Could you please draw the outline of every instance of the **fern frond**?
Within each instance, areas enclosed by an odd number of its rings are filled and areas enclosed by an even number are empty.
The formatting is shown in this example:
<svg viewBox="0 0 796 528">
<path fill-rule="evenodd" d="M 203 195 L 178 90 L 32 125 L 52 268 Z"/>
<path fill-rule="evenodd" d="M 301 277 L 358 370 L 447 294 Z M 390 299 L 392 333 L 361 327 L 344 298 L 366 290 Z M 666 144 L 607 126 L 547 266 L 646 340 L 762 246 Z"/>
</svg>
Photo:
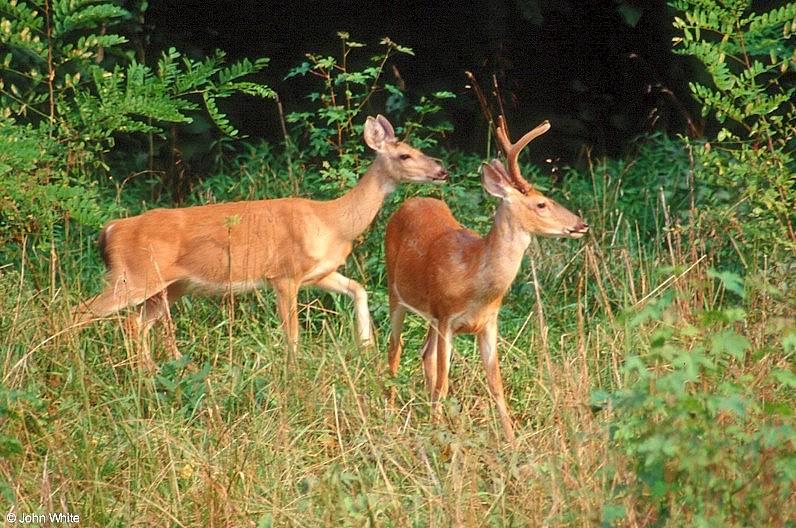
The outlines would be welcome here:
<svg viewBox="0 0 796 528">
<path fill-rule="evenodd" d="M 158 63 L 158 71 L 157 75 L 161 80 L 164 85 L 172 85 L 175 81 L 179 73 L 179 69 L 176 62 L 180 58 L 180 54 L 173 46 L 163 53 Z"/>
<path fill-rule="evenodd" d="M 236 82 L 225 84 L 220 92 L 227 94 L 231 94 L 233 92 L 238 92 L 266 99 L 276 99 L 276 92 L 267 86 L 251 82 Z"/>
<path fill-rule="evenodd" d="M 203 98 L 207 112 L 213 121 L 219 129 L 230 137 L 238 137 L 239 131 L 233 127 L 231 125 L 226 115 L 220 111 L 213 96 L 207 92 L 203 92 Z"/>
<path fill-rule="evenodd" d="M 55 10 L 53 20 L 53 37 L 56 39 L 61 39 L 70 32 L 85 29 L 94 29 L 104 24 L 112 24 L 130 16 L 129 12 L 122 8 L 113 4 L 107 3 L 95 5 L 90 5 L 84 8 L 71 10 L 61 13 Z"/>
</svg>

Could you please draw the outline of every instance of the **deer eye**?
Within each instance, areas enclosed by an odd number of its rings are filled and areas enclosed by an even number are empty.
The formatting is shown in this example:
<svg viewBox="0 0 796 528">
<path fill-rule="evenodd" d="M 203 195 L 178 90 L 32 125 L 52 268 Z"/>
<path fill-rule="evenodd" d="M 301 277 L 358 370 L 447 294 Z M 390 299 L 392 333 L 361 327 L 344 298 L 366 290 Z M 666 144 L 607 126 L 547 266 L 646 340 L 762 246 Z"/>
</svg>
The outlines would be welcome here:
<svg viewBox="0 0 796 528">
<path fill-rule="evenodd" d="M 400 160 L 404 161 L 412 158 L 413 157 L 409 154 L 402 154 L 399 156 Z"/>
<path fill-rule="evenodd" d="M 547 205 L 545 202 L 540 202 L 538 203 L 537 204 L 537 208 L 540 209 L 545 209 Z"/>
</svg>

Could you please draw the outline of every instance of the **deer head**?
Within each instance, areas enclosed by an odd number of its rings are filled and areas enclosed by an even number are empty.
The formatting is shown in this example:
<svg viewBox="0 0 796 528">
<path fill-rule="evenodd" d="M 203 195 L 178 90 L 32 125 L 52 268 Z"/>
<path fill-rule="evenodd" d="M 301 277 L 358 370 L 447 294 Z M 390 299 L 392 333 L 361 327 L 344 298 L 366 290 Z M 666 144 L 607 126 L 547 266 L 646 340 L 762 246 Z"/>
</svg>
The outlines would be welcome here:
<svg viewBox="0 0 796 528">
<path fill-rule="evenodd" d="M 375 118 L 369 116 L 365 124 L 364 137 L 366 144 L 377 153 L 380 162 L 387 176 L 397 183 L 401 181 L 420 182 L 444 182 L 448 177 L 448 172 L 435 160 L 427 156 L 420 151 L 403 142 L 397 140 L 392 125 L 384 116 L 379 115 Z"/>
<path fill-rule="evenodd" d="M 524 179 L 519 168 L 518 157 L 521 150 L 530 142 L 550 129 L 550 124 L 546 121 L 527 133 L 517 143 L 512 143 L 509 138 L 504 117 L 498 117 L 497 138 L 507 158 L 508 170 L 498 159 L 483 165 L 482 182 L 487 192 L 503 200 L 507 205 L 513 217 L 517 219 L 522 229 L 531 234 L 545 236 L 579 238 L 588 232 L 589 226 L 580 217 L 540 192 Z"/>
</svg>

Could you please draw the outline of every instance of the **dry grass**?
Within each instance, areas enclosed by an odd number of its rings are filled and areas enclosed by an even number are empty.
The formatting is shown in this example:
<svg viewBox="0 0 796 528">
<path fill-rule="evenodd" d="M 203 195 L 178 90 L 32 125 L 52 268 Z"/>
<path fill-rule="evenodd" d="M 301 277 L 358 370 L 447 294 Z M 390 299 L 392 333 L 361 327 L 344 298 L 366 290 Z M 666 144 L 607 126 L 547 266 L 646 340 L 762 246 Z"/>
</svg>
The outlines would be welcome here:
<svg viewBox="0 0 796 528">
<path fill-rule="evenodd" d="M 306 295 L 302 306 L 303 340 L 295 366 L 286 368 L 271 295 L 264 293 L 228 301 L 190 299 L 175 311 L 177 343 L 192 361 L 186 365 L 167 361 L 162 338 L 155 338 L 155 355 L 162 369 L 151 376 L 133 367 L 134 351 L 114 318 L 76 334 L 64 320 L 70 304 L 83 295 L 80 276 L 98 277 L 98 269 L 83 275 L 84 254 L 29 254 L 0 270 L 0 337 L 4 407 L 0 409 L 0 439 L 8 456 L 0 460 L 0 503 L 22 513 L 65 511 L 81 514 L 81 526 L 530 526 L 594 526 L 603 524 L 606 505 L 624 506 L 623 526 L 647 526 L 656 517 L 627 487 L 635 478 L 626 457 L 613 447 L 608 435 L 609 410 L 595 412 L 589 404 L 593 389 L 615 389 L 623 384 L 621 366 L 630 348 L 645 342 L 654 325 L 629 330 L 625 318 L 671 289 L 681 294 L 680 317 L 717 300 L 715 287 L 705 284 L 709 261 L 699 244 L 687 243 L 672 229 L 651 240 L 642 240 L 638 227 L 603 200 L 620 184 L 605 182 L 605 192 L 596 197 L 589 215 L 596 233 L 583 244 L 534 243 L 529 259 L 501 314 L 501 362 L 518 438 L 515 448 L 505 445 L 471 338 L 457 339 L 451 379 L 452 387 L 441 424 L 431 422 L 417 351 L 422 340 L 419 321 L 408 320 L 407 349 L 397 380 L 388 380 L 384 347 L 362 351 L 353 344 L 349 302 Z M 790 324 L 777 301 L 769 297 L 754 301 L 773 315 L 756 317 L 744 331 L 752 340 L 765 341 L 771 321 Z M 387 392 L 394 385 L 398 393 L 396 409 L 388 406 Z M 386 318 L 376 317 L 381 342 L 387 338 Z M 374 314 L 385 296 L 372 285 Z"/>
</svg>

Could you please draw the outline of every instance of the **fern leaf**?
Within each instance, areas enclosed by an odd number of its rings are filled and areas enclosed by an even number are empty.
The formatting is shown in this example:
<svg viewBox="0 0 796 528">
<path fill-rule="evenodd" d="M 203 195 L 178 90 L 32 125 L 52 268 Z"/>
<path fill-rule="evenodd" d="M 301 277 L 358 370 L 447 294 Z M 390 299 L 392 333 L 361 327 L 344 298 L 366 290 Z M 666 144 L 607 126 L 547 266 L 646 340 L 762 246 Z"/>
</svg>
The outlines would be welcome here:
<svg viewBox="0 0 796 528">
<path fill-rule="evenodd" d="M 230 137 L 234 137 L 238 136 L 239 132 L 238 130 L 231 126 L 228 118 L 220 110 L 217 106 L 215 99 L 212 95 L 207 92 L 203 92 L 203 97 L 208 114 L 219 129 Z"/>
</svg>

